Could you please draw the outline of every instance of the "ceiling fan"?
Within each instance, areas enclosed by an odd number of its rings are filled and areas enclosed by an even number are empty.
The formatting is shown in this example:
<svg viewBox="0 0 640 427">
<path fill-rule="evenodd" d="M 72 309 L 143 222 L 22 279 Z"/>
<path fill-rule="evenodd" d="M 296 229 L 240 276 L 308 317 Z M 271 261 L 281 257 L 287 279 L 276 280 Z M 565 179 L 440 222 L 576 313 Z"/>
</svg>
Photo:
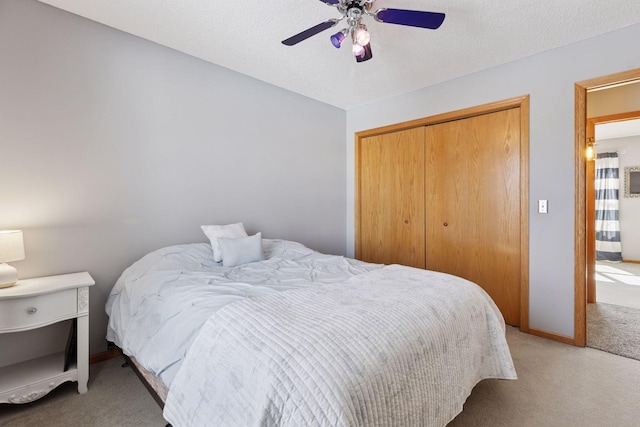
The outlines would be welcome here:
<svg viewBox="0 0 640 427">
<path fill-rule="evenodd" d="M 336 48 L 340 48 L 347 35 L 352 41 L 352 50 L 357 62 L 362 62 L 373 58 L 370 43 L 370 35 L 362 21 L 365 16 L 371 16 L 378 22 L 395 24 L 430 29 L 438 29 L 443 22 L 445 17 L 444 13 L 409 10 L 403 9 L 381 8 L 371 12 L 375 0 L 319 0 L 328 5 L 336 7 L 343 17 L 336 19 L 330 19 L 282 41 L 283 45 L 292 46 L 334 26 L 345 18 L 348 26 L 330 37 L 331 42 Z"/>
</svg>

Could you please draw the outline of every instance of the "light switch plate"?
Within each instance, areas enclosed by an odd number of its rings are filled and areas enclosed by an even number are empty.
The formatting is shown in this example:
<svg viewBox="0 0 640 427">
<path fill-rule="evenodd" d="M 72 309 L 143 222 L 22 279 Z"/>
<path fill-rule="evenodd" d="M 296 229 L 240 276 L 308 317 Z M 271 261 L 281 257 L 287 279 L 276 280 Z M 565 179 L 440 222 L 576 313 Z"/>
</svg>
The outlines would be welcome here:
<svg viewBox="0 0 640 427">
<path fill-rule="evenodd" d="M 544 214 L 548 213 L 548 200 L 538 200 L 538 212 Z"/>
</svg>

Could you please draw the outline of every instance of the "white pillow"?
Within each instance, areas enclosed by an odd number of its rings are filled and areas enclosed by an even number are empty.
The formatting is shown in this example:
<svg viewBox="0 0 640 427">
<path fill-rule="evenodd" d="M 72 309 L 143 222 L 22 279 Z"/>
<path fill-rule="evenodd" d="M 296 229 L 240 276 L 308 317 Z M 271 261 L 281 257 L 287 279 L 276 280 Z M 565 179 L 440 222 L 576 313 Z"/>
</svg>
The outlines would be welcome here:
<svg viewBox="0 0 640 427">
<path fill-rule="evenodd" d="M 215 262 L 220 262 L 222 259 L 220 247 L 218 241 L 219 238 L 238 238 L 247 236 L 247 234 L 242 223 L 235 223 L 237 224 L 221 225 L 205 225 L 201 226 L 202 230 L 209 239 L 212 247 L 214 259 Z"/>
<path fill-rule="evenodd" d="M 221 249 L 223 266 L 227 267 L 231 267 L 252 262 L 260 261 L 264 259 L 262 248 L 262 243 L 261 234 L 260 232 L 252 236 L 235 238 L 219 238 L 218 241 Z"/>
</svg>

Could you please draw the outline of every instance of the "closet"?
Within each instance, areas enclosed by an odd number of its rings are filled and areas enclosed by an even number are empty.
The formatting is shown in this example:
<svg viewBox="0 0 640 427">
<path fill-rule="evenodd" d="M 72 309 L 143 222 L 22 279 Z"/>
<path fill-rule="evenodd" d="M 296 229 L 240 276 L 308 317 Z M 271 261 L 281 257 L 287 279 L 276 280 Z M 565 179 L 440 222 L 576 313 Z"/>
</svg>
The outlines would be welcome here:
<svg viewBox="0 0 640 427">
<path fill-rule="evenodd" d="M 497 304 L 508 324 L 527 329 L 528 305 L 528 96 L 447 114 L 358 133 L 356 139 L 356 257 L 365 261 L 389 264 L 395 263 L 449 273 L 471 280 L 485 289 Z"/>
</svg>

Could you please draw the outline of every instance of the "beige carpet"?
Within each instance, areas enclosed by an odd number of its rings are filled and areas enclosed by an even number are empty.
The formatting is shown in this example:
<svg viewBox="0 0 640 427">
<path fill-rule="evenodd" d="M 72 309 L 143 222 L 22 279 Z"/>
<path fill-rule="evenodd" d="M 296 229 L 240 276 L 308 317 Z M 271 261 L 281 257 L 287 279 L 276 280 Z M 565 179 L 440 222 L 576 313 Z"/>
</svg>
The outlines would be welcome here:
<svg viewBox="0 0 640 427">
<path fill-rule="evenodd" d="M 0 426 L 15 427 L 104 427 L 153 426 L 162 427 L 166 425 L 159 407 L 130 368 L 120 368 L 123 361 L 121 357 L 90 365 L 89 391 L 83 395 L 77 394 L 77 383 L 67 383 L 60 386 L 46 396 L 37 401 L 22 405 L 0 405 Z"/>
<path fill-rule="evenodd" d="M 518 381 L 485 380 L 478 384 L 467 401 L 463 411 L 450 425 L 455 426 L 581 427 L 638 426 L 640 418 L 639 390 L 640 378 L 640 361 L 614 355 L 590 348 L 579 348 L 524 334 L 509 326 L 507 336 L 519 377 Z M 30 404 L 19 406 L 0 405 L 0 426 L 22 427 L 27 426 L 68 427 L 78 426 L 105 427 L 151 426 L 164 427 L 161 411 L 130 368 L 120 368 L 121 359 L 114 359 L 91 366 L 89 393 L 78 395 L 74 383 L 57 389 L 45 398 Z"/>
<path fill-rule="evenodd" d="M 521 333 L 514 328 L 508 328 L 507 336 L 519 379 L 515 381 L 486 380 L 479 383 L 467 401 L 463 411 L 449 426 L 536 427 L 638 427 L 640 418 L 640 409 L 638 393 L 640 381 L 640 362 L 590 348 L 580 348 Z"/>
</svg>

